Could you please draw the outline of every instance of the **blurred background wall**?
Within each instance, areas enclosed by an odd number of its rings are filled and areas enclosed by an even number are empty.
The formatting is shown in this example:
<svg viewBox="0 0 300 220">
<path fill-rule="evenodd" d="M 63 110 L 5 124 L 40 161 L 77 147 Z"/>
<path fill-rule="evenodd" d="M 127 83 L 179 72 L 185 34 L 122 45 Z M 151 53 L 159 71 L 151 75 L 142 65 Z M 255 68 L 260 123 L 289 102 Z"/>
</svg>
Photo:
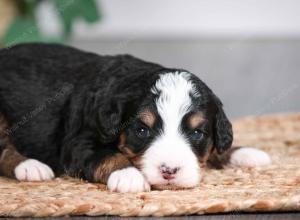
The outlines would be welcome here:
<svg viewBox="0 0 300 220">
<path fill-rule="evenodd" d="M 102 54 L 117 54 L 128 53 L 143 59 L 159 63 L 168 67 L 175 67 L 184 68 L 196 74 L 211 87 L 223 102 L 229 117 L 234 118 L 249 115 L 258 115 L 276 112 L 289 112 L 300 111 L 300 0 L 294 0 L 163 0 L 94 0 L 100 16 L 95 23 L 87 23 L 85 19 L 78 17 L 74 22 L 71 36 L 65 39 L 65 43 L 87 50 Z M 54 36 L 61 34 L 64 29 L 60 20 L 61 13 L 67 12 L 70 5 L 79 0 L 69 0 L 71 3 L 60 10 L 55 10 L 53 1 L 43 1 L 36 9 L 35 14 L 39 30 L 43 35 Z"/>
</svg>

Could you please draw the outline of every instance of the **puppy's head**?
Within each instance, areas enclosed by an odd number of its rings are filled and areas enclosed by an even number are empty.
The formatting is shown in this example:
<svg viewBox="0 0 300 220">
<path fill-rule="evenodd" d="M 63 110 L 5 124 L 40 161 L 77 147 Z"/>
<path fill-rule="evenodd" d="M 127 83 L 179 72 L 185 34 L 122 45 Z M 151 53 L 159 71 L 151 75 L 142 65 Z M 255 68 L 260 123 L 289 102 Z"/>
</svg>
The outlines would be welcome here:
<svg viewBox="0 0 300 220">
<path fill-rule="evenodd" d="M 200 168 L 202 163 L 205 163 L 211 151 L 215 148 L 219 154 L 230 148 L 232 141 L 232 132 L 231 125 L 223 111 L 221 102 L 202 81 L 190 73 L 183 72 L 162 73 L 152 86 L 150 90 L 140 102 L 135 114 L 123 121 L 124 127 L 120 133 L 120 137 L 119 150 L 130 159 L 135 166 L 142 172 L 151 185 L 172 185 L 178 187 L 192 187 L 197 185 L 201 178 Z"/>
</svg>

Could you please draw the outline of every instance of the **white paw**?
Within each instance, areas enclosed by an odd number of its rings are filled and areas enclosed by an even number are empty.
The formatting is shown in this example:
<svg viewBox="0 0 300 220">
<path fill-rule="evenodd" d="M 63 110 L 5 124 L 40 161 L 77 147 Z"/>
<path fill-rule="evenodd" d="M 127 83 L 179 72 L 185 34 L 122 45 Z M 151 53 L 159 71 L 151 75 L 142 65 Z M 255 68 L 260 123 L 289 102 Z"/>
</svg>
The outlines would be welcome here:
<svg viewBox="0 0 300 220">
<path fill-rule="evenodd" d="M 14 171 L 16 179 L 20 180 L 21 181 L 42 181 L 49 180 L 53 178 L 54 178 L 54 174 L 51 168 L 45 164 L 34 159 L 27 159 L 19 164 L 15 169 Z"/>
<path fill-rule="evenodd" d="M 117 170 L 111 173 L 109 177 L 107 182 L 107 186 L 110 191 L 125 193 L 128 192 L 137 192 L 150 191 L 150 186 L 143 175 L 142 174 L 139 170 L 133 167 L 130 167 L 118 170 Z"/>
<path fill-rule="evenodd" d="M 248 147 L 244 147 L 242 148 L 237 150 L 233 152 L 230 158 L 230 163 L 237 166 L 248 167 L 264 166 L 267 165 L 271 164 L 271 160 L 268 154 L 261 150 L 260 150 L 253 148 Z"/>
</svg>

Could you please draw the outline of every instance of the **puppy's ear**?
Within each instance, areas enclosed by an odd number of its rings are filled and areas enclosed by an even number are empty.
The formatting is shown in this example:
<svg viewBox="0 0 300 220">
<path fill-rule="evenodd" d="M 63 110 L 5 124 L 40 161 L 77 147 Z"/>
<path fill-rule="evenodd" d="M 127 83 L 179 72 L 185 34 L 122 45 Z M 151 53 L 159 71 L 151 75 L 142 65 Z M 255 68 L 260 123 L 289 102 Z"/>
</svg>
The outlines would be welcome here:
<svg viewBox="0 0 300 220">
<path fill-rule="evenodd" d="M 123 124 L 124 111 L 125 103 L 120 99 L 116 99 L 116 98 L 102 104 L 104 104 L 100 109 L 99 107 L 98 118 L 98 122 L 99 122 L 97 127 L 98 129 L 98 134 L 100 134 L 102 142 L 110 142 L 115 140 L 119 135 L 126 125 L 125 123 Z"/>
<path fill-rule="evenodd" d="M 231 147 L 233 139 L 232 125 L 231 124 L 224 112 L 223 109 L 221 101 L 216 97 L 216 102 L 217 110 L 215 115 L 214 124 L 214 145 L 218 153 L 220 154 L 227 150 Z"/>
</svg>

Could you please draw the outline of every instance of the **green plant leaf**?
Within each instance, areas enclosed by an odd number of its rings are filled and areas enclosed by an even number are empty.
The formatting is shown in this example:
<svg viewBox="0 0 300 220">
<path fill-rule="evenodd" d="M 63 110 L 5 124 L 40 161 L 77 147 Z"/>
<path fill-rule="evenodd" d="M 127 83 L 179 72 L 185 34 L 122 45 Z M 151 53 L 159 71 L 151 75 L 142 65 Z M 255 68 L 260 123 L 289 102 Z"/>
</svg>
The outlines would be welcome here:
<svg viewBox="0 0 300 220">
<path fill-rule="evenodd" d="M 11 46 L 18 43 L 24 42 L 41 41 L 43 38 L 39 32 L 37 25 L 34 19 L 33 18 L 17 17 L 15 19 L 9 27 L 3 39 L 3 43 L 7 46 Z"/>
<path fill-rule="evenodd" d="M 79 18 L 83 18 L 85 21 L 90 22 L 95 22 L 99 20 L 100 18 L 100 14 L 98 10 L 97 6 L 94 0 L 71 0 L 67 1 L 61 0 L 54 0 L 54 3 L 63 22 L 65 35 L 69 35 L 71 33 L 74 22 Z"/>
</svg>

